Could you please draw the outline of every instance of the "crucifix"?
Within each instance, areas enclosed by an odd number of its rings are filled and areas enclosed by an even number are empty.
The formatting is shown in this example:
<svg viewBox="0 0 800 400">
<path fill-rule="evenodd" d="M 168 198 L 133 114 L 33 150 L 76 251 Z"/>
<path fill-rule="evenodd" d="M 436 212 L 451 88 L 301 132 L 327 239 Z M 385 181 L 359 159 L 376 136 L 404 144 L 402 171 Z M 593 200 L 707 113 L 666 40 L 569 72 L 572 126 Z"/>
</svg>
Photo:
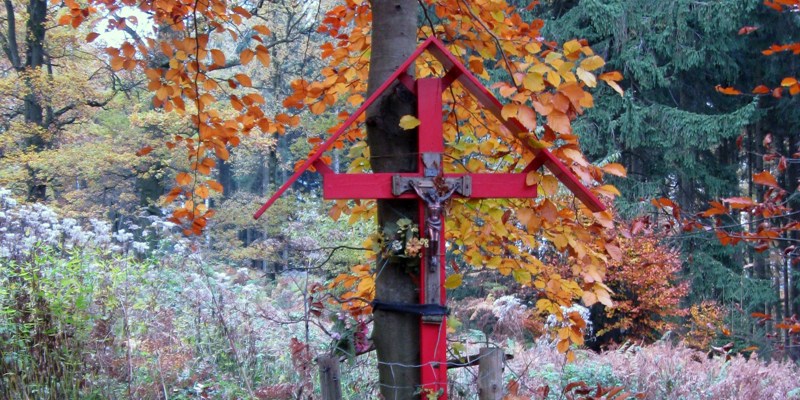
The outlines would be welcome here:
<svg viewBox="0 0 800 400">
<path fill-rule="evenodd" d="M 498 198 L 536 198 L 537 187 L 526 183 L 527 173 L 545 166 L 592 211 L 603 211 L 605 206 L 571 172 L 562 162 L 546 149 L 530 146 L 525 136 L 529 131 L 516 120 L 503 118 L 499 101 L 445 47 L 438 39 L 430 37 L 345 122 L 336 133 L 325 141 L 254 215 L 256 219 L 312 165 L 323 177 L 323 198 L 328 199 L 417 199 L 419 215 L 419 231 L 429 243 L 420 261 L 419 283 L 420 287 L 419 304 L 414 307 L 385 307 L 386 311 L 407 312 L 410 308 L 420 315 L 420 379 L 423 392 L 437 393 L 440 400 L 447 399 L 446 293 L 443 285 L 445 278 L 445 247 L 444 208 L 447 201 L 454 196 L 473 199 Z M 379 173 L 345 174 L 336 173 L 319 158 L 349 127 L 370 106 L 387 90 L 395 84 L 402 84 L 417 96 L 418 140 L 418 167 L 416 173 Z M 522 145 L 536 157 L 519 173 L 480 173 L 458 174 L 445 173 L 443 168 L 444 139 L 442 125 L 442 91 L 457 81 L 472 94 L 485 109 L 495 116 Z M 413 79 L 407 72 L 417 58 L 425 51 L 431 53 L 444 67 L 447 72 L 442 77 Z"/>
</svg>

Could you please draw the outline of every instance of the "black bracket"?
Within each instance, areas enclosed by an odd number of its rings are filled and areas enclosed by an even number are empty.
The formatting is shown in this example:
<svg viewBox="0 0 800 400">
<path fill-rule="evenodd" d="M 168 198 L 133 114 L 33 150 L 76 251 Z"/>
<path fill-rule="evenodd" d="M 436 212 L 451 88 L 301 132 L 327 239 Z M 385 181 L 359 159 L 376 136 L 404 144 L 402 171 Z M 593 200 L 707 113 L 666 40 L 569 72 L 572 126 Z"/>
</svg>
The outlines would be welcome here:
<svg viewBox="0 0 800 400">
<path fill-rule="evenodd" d="M 424 317 L 441 317 L 449 315 L 450 311 L 448 308 L 438 304 L 408 304 L 383 302 L 379 300 L 373 300 L 371 304 L 374 310 L 379 310 L 383 311 L 416 315 Z"/>
</svg>

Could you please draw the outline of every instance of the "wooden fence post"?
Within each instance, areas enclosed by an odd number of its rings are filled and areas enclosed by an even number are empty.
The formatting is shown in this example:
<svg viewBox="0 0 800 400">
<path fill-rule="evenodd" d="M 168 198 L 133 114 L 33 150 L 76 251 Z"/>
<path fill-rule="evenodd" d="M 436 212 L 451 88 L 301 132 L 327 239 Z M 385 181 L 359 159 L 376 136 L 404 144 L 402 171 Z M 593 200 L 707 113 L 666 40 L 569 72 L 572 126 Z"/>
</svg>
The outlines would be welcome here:
<svg viewBox="0 0 800 400">
<path fill-rule="evenodd" d="M 478 379 L 479 397 L 480 400 L 501 400 L 503 396 L 503 382 L 502 373 L 505 359 L 503 350 L 499 348 L 481 348 L 479 355 L 479 375 Z"/>
<path fill-rule="evenodd" d="M 338 357 L 330 355 L 319 356 L 317 360 L 319 368 L 321 392 L 321 396 L 322 400 L 342 400 L 339 359 Z"/>
</svg>

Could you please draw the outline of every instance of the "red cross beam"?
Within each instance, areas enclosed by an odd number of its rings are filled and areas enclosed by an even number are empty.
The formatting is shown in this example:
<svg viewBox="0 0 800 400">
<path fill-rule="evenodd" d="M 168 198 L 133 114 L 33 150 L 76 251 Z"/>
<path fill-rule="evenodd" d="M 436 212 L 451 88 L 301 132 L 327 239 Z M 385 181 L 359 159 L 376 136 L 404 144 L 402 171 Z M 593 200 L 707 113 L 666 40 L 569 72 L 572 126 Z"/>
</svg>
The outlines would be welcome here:
<svg viewBox="0 0 800 400">
<path fill-rule="evenodd" d="M 444 306 L 446 297 L 443 285 L 445 278 L 445 235 L 441 212 L 441 202 L 451 195 L 469 198 L 536 198 L 538 188 L 526 184 L 526 176 L 528 172 L 545 166 L 593 212 L 603 211 L 606 207 L 572 173 L 565 165 L 546 149 L 530 146 L 525 136 L 529 131 L 516 119 L 505 119 L 501 114 L 502 104 L 477 79 L 469 70 L 452 55 L 438 39 L 430 37 L 351 115 L 332 136 L 324 142 L 253 216 L 258 219 L 312 164 L 323 177 L 323 198 L 328 199 L 390 199 L 405 198 L 418 200 L 420 229 L 434 246 L 425 251 L 420 268 L 420 304 Z M 399 81 L 417 96 L 419 125 L 418 168 L 417 173 L 376 173 L 338 174 L 331 170 L 319 157 L 388 89 Z M 444 174 L 442 168 L 444 145 L 442 125 L 442 91 L 456 81 L 459 82 L 483 107 L 497 118 L 527 150 L 536 156 L 520 173 L 494 173 Z M 440 394 L 439 399 L 447 399 L 446 321 L 440 316 L 422 316 L 420 330 L 420 377 L 423 390 Z M 426 50 L 442 64 L 447 72 L 442 78 L 426 78 L 415 80 L 406 73 L 418 57 Z"/>
</svg>

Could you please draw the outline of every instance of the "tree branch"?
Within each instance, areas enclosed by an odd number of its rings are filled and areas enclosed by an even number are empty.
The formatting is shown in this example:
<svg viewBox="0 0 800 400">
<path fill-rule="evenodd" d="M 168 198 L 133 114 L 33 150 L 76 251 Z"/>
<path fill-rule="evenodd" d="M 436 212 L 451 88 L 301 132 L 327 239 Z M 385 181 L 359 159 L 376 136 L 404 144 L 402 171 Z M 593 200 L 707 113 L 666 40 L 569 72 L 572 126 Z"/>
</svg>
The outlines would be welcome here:
<svg viewBox="0 0 800 400">
<path fill-rule="evenodd" d="M 8 21 L 8 32 L 7 37 L 4 36 L 1 38 L 3 42 L 3 49 L 9 60 L 16 70 L 20 70 L 22 69 L 16 37 L 16 28 L 15 21 L 14 6 L 11 0 L 4 0 Z"/>
</svg>

